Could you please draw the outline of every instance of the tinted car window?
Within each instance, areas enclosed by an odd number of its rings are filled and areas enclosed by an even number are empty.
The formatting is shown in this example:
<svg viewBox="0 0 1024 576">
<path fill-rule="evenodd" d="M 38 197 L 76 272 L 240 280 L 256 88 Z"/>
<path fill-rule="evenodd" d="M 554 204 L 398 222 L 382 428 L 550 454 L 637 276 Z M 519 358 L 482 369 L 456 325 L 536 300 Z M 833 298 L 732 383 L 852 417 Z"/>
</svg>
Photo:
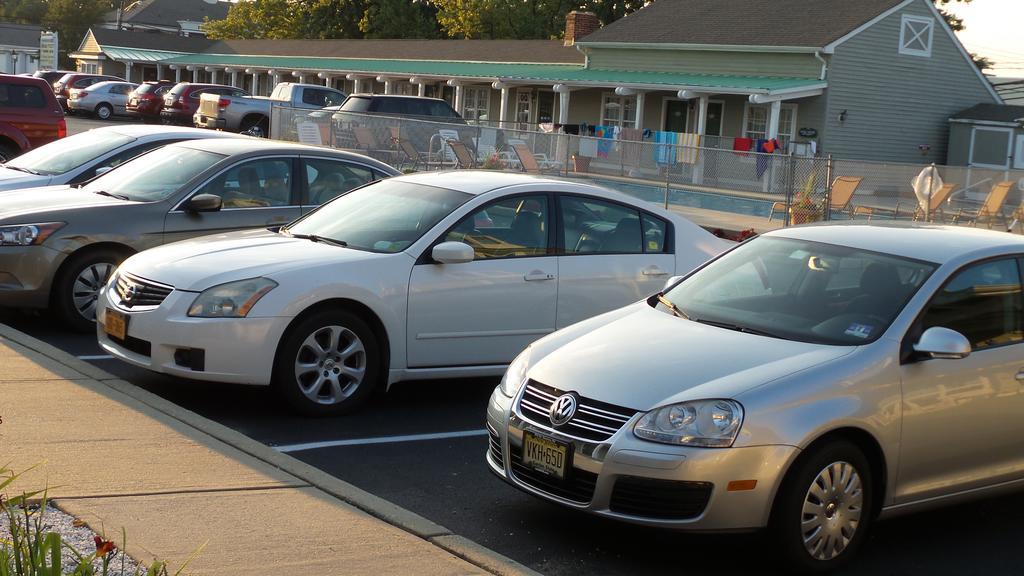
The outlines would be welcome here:
<svg viewBox="0 0 1024 576">
<path fill-rule="evenodd" d="M 372 170 L 364 167 L 337 161 L 317 159 L 305 159 L 308 194 L 308 204 L 317 205 L 324 203 L 347 191 L 372 181 L 376 178 Z"/>
<path fill-rule="evenodd" d="M 23 108 L 45 108 L 47 103 L 41 89 L 37 86 L 32 85 L 6 84 L 0 83 L 0 107 Z"/>
<path fill-rule="evenodd" d="M 637 210 L 618 204 L 603 201 L 573 197 L 564 197 L 561 202 L 564 227 L 564 242 L 566 253 L 572 254 L 587 253 L 644 253 L 640 217 Z"/>
<path fill-rule="evenodd" d="M 504 198 L 487 205 L 461 220 L 445 237 L 445 241 L 455 241 L 464 242 L 474 248 L 476 260 L 521 256 L 538 256 L 547 254 L 549 210 L 546 196 Z"/>
<path fill-rule="evenodd" d="M 28 169 L 41 174 L 52 175 L 64 174 L 96 158 L 104 155 L 134 140 L 134 138 L 114 132 L 95 133 L 91 132 L 83 132 L 53 142 L 27 152 L 9 162 L 10 166 Z"/>
<path fill-rule="evenodd" d="M 83 190 L 96 193 L 103 192 L 123 196 L 131 200 L 147 202 L 163 200 L 171 196 L 192 178 L 224 159 L 224 155 L 182 147 L 172 147 L 161 149 L 161 151 L 126 163 L 119 168 L 101 176 L 84 186 Z"/>
<path fill-rule="evenodd" d="M 292 180 L 291 175 L 292 160 L 287 158 L 274 158 L 249 161 L 232 167 L 201 188 L 197 193 L 218 195 L 222 198 L 224 208 L 245 208 L 275 206 L 287 206 L 293 204 L 291 197 Z"/>
<path fill-rule="evenodd" d="M 113 155 L 85 171 L 73 179 L 70 183 L 80 183 L 91 179 L 96 176 L 97 170 L 101 168 L 114 168 L 134 158 L 152 150 L 174 142 L 171 140 L 160 140 L 130 147 Z"/>
<path fill-rule="evenodd" d="M 1024 340 L 1024 329 L 1022 325 L 1022 293 L 1017 259 L 981 262 L 958 273 L 936 294 L 923 317 L 923 329 L 939 326 L 951 329 L 961 333 L 970 341 L 975 350 Z"/>
<path fill-rule="evenodd" d="M 370 106 L 373 101 L 371 98 L 350 96 L 344 102 L 340 110 L 352 112 L 365 112 L 370 110 Z"/>
</svg>

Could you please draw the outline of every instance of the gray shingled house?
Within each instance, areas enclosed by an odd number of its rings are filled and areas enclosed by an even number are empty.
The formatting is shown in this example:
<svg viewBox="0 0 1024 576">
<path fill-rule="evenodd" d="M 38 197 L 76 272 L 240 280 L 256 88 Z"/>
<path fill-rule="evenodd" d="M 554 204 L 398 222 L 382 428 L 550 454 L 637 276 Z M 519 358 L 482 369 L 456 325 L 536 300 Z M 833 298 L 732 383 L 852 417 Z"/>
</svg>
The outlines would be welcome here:
<svg viewBox="0 0 1024 576">
<path fill-rule="evenodd" d="M 799 153 L 832 154 L 840 158 L 920 163 L 945 161 L 950 116 L 978 103 L 1000 104 L 1000 99 L 929 0 L 657 0 L 635 13 L 601 28 L 592 14 L 574 12 L 568 16 L 565 41 L 409 40 L 219 41 L 197 51 L 160 60 L 179 80 L 224 80 L 266 95 L 277 81 L 294 78 L 334 85 L 342 90 L 435 95 L 447 98 L 467 118 L 521 128 L 549 123 L 573 126 L 581 123 L 700 134 L 704 145 L 732 149 L 736 139 L 778 138 L 786 149 Z M 122 53 L 111 60 L 135 64 L 129 53 Z M 121 46 L 100 42 L 108 57 Z"/>
</svg>

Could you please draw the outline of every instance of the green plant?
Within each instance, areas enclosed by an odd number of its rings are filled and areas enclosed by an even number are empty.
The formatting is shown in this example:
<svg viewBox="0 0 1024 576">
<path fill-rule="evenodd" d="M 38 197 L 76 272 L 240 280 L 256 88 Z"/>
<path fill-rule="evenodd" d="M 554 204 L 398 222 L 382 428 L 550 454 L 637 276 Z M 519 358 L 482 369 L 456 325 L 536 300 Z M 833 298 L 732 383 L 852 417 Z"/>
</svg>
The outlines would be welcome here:
<svg viewBox="0 0 1024 576">
<path fill-rule="evenodd" d="M 815 198 L 815 193 L 816 174 L 812 172 L 808 177 L 802 187 L 796 194 L 790 210 L 792 218 L 794 224 L 817 221 L 821 219 L 822 215 L 822 206 Z"/>
<path fill-rule="evenodd" d="M 499 154 L 498 152 L 494 152 L 484 160 L 481 166 L 483 169 L 502 170 L 506 168 L 506 164 Z"/>
<path fill-rule="evenodd" d="M 119 549 L 113 542 L 100 536 L 95 536 L 95 552 L 83 554 L 63 541 L 59 533 L 48 530 L 44 520 L 44 515 L 47 508 L 48 494 L 46 489 L 10 497 L 6 497 L 6 491 L 22 473 L 15 473 L 8 465 L 0 466 L 0 513 L 8 522 L 9 539 L 0 539 L 0 576 L 61 576 L 64 572 L 62 550 L 69 550 L 75 558 L 75 564 L 69 573 L 73 576 L 126 576 L 125 555 L 121 554 L 120 571 L 111 572 L 111 564 Z M 133 571 L 134 576 L 170 576 L 165 562 L 156 560 L 146 568 L 139 566 Z M 199 552 L 204 548 L 205 544 L 192 553 L 173 576 L 179 576 Z M 128 542 L 126 532 L 122 529 L 122 551 Z M 98 559 L 100 567 L 95 567 Z"/>
</svg>

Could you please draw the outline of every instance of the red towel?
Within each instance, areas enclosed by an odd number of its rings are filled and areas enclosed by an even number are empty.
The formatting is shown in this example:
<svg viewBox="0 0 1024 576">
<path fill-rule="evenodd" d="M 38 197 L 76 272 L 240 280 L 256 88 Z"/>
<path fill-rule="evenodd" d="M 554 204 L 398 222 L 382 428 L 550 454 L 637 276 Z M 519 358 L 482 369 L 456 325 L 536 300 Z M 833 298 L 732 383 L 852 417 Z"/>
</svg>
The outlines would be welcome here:
<svg viewBox="0 0 1024 576">
<path fill-rule="evenodd" d="M 734 139 L 733 150 L 743 152 L 748 152 L 752 149 L 753 145 L 753 138 L 748 138 L 738 137 Z"/>
</svg>

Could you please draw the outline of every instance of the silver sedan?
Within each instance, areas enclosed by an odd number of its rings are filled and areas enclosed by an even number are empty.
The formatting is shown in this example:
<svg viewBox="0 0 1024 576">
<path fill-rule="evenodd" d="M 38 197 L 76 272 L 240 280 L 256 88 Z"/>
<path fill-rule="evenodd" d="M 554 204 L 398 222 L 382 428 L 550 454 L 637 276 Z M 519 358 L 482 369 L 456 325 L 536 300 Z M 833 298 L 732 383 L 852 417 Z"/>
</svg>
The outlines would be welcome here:
<svg viewBox="0 0 1024 576">
<path fill-rule="evenodd" d="M 71 111 L 92 113 L 98 118 L 105 120 L 110 118 L 114 115 L 127 115 L 126 106 L 129 94 L 136 88 L 137 84 L 120 81 L 106 81 L 94 84 L 86 88 L 71 90 L 69 94 L 68 106 Z"/>
<path fill-rule="evenodd" d="M 519 489 L 569 507 L 628 522 L 693 531 L 739 531 L 769 528 L 781 555 L 802 571 L 830 570 L 850 561 L 876 518 L 994 493 L 1024 482 L 1024 418 L 1024 318 L 1021 285 L 1024 238 L 1005 233 L 925 225 L 911 227 L 846 225 L 799 227 L 773 232 L 740 245 L 649 299 L 563 329 L 532 344 L 512 364 L 490 400 L 486 418 L 491 440 L 486 459 L 491 470 Z"/>
</svg>

